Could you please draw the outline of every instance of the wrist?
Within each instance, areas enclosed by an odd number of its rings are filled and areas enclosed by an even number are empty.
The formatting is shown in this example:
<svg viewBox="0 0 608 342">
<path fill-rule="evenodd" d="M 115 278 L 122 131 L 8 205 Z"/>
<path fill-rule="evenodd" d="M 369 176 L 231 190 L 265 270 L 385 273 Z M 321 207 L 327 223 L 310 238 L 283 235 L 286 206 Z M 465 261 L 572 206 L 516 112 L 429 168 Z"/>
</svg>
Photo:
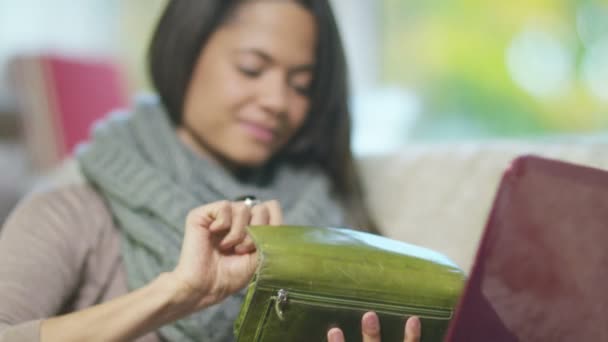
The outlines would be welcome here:
<svg viewBox="0 0 608 342">
<path fill-rule="evenodd" d="M 186 281 L 181 278 L 176 272 L 168 272 L 166 273 L 162 273 L 157 279 L 160 285 L 169 296 L 168 305 L 181 315 L 186 316 L 213 304 L 213 300 L 209 299 L 209 294 L 199 289 L 192 286 Z"/>
<path fill-rule="evenodd" d="M 182 282 L 171 271 L 166 273 L 161 273 L 152 284 L 156 288 L 163 293 L 166 299 L 166 304 L 167 312 L 171 314 L 172 318 L 178 319 L 189 315 L 197 311 L 197 298 L 192 289 Z"/>
</svg>

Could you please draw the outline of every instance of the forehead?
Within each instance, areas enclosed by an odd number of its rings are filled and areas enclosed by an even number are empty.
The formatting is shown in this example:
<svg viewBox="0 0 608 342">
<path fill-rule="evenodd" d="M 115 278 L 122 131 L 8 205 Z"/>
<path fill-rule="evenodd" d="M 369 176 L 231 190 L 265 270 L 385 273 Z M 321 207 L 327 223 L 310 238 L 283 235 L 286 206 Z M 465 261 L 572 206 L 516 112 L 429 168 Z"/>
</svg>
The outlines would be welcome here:
<svg viewBox="0 0 608 342">
<path fill-rule="evenodd" d="M 316 43 L 316 24 L 315 19 L 311 12 L 294 1 L 280 0 L 260 0 L 246 2 L 239 6 L 234 15 L 220 30 L 224 39 L 223 44 L 233 48 L 242 49 L 254 48 L 262 50 L 278 60 L 291 64 L 309 64 L 313 62 Z"/>
</svg>

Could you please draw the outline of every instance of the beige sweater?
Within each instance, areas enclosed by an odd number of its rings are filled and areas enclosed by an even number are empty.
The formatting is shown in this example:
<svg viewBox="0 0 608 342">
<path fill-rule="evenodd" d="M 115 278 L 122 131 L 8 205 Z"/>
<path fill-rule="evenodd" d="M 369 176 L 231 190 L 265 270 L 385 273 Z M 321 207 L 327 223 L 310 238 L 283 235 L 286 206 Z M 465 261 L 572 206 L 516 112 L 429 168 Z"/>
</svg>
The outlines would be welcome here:
<svg viewBox="0 0 608 342">
<path fill-rule="evenodd" d="M 102 198 L 86 183 L 80 182 L 33 194 L 22 202 L 7 220 L 0 232 L 0 342 L 29 341 L 40 341 L 40 320 L 50 317 L 83 309 L 109 300 L 127 292 L 126 275 L 120 252 L 121 237 Z M 153 333 L 143 337 L 137 341 L 160 341 L 158 335 Z"/>
</svg>

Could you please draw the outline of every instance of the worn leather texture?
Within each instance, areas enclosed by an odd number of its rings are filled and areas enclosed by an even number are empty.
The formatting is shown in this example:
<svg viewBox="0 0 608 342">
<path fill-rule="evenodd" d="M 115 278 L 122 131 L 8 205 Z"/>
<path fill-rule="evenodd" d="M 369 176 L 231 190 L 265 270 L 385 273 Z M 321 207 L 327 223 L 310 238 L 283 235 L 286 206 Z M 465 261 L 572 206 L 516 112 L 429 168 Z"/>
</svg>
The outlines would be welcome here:
<svg viewBox="0 0 608 342">
<path fill-rule="evenodd" d="M 372 310 L 379 314 L 383 341 L 403 341 L 404 321 L 413 314 L 421 317 L 423 341 L 442 341 L 464 282 L 463 272 L 443 255 L 427 249 L 366 233 L 343 229 L 285 226 L 281 227 L 259 226 L 248 228 L 259 251 L 260 262 L 255 276 L 251 283 L 239 317 L 235 324 L 236 341 L 324 341 L 330 327 L 338 326 L 345 332 L 346 341 L 361 341 L 360 320 L 365 312 Z"/>
</svg>

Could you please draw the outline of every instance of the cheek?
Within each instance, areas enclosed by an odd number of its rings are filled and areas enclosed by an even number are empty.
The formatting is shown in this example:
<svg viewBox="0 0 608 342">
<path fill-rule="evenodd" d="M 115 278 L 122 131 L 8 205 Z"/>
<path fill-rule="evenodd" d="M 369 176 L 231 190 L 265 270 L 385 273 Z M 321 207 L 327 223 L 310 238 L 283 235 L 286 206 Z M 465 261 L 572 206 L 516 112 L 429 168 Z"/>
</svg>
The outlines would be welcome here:
<svg viewBox="0 0 608 342">
<path fill-rule="evenodd" d="M 211 116 L 210 120 L 215 121 L 222 121 L 228 119 L 230 113 L 244 101 L 247 96 L 246 87 L 243 87 L 243 82 L 232 66 L 226 61 L 219 61 L 212 65 L 204 65 L 199 71 L 200 78 L 197 79 L 198 101 L 199 111 Z"/>
<path fill-rule="evenodd" d="M 244 82 L 241 76 L 237 74 L 232 70 L 226 70 L 216 84 L 217 93 L 215 95 L 215 100 L 219 102 L 221 101 L 223 106 L 227 107 L 226 109 L 234 109 L 239 107 L 248 100 L 251 96 L 250 86 Z"/>
<path fill-rule="evenodd" d="M 310 106 L 310 101 L 306 98 L 299 97 L 293 100 L 293 106 L 291 112 L 290 110 L 289 123 L 290 127 L 293 132 L 297 131 L 304 123 L 308 114 Z"/>
</svg>

